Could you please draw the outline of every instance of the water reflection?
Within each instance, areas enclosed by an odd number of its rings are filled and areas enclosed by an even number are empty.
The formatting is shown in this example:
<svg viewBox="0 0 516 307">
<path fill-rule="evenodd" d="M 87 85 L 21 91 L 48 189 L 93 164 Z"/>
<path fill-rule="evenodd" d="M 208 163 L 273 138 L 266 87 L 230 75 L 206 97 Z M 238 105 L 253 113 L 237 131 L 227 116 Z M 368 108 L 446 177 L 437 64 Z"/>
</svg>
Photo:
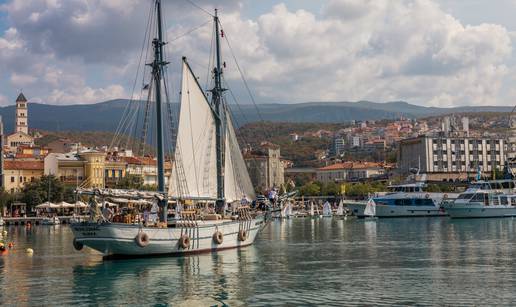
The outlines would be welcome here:
<svg viewBox="0 0 516 307">
<path fill-rule="evenodd" d="M 10 238 L 17 243 L 16 249 L 0 257 L 0 298 L 2 302 L 15 302 L 21 305 L 66 305 L 77 304 L 100 305 L 150 304 L 177 305 L 265 305 L 278 304 L 303 305 L 307 304 L 324 305 L 336 304 L 357 305 L 388 304 L 462 304 L 473 305 L 514 304 L 512 290 L 516 285 L 515 219 L 455 220 L 444 218 L 394 219 L 371 221 L 330 218 L 306 218 L 274 222 L 261 233 L 255 245 L 242 249 L 178 258 L 161 258 L 103 261 L 99 253 L 91 251 L 75 252 L 71 246 L 72 234 L 66 226 L 40 226 L 29 229 L 22 227 L 9 228 Z M 34 256 L 25 255 L 24 251 L 28 246 L 35 250 Z"/>
</svg>

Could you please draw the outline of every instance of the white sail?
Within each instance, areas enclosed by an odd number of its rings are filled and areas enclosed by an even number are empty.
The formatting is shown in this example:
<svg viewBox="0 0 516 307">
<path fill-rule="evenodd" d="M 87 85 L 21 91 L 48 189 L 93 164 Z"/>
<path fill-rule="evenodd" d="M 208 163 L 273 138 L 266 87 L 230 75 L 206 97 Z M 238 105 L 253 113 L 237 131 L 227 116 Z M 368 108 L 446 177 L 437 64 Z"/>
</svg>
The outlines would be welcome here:
<svg viewBox="0 0 516 307">
<path fill-rule="evenodd" d="M 245 197 L 249 200 L 255 199 L 255 194 L 246 165 L 243 158 L 236 136 L 230 114 L 226 110 L 226 131 L 225 154 L 225 159 L 224 188 L 226 201 L 230 202 L 239 200 Z"/>
<path fill-rule="evenodd" d="M 373 199 L 371 197 L 367 203 L 366 207 L 364 211 L 364 215 L 367 216 L 374 217 L 376 214 L 376 205 Z"/>
<path fill-rule="evenodd" d="M 187 64 L 183 62 L 180 108 L 176 147 L 176 163 L 174 163 L 169 188 L 169 194 L 179 197 L 188 198 L 194 197 L 212 198 L 216 198 L 217 194 L 216 181 L 216 151 L 215 122 L 211 108 L 207 100 L 194 75 Z M 179 186 L 187 188 L 187 191 L 180 189 Z M 182 166 L 182 170 L 177 168 Z M 181 163 L 181 166 L 176 164 Z"/>
<path fill-rule="evenodd" d="M 326 201 L 323 206 L 323 216 L 332 216 L 332 211 L 330 203 L 327 201 Z"/>
<path fill-rule="evenodd" d="M 339 205 L 337 210 L 336 215 L 340 216 L 344 215 L 343 201 L 341 200 L 340 199 Z"/>
<path fill-rule="evenodd" d="M 217 198 L 216 139 L 216 133 L 215 120 L 212 109 L 189 66 L 183 61 L 183 71 L 181 95 L 181 102 L 176 147 L 176 162 L 173 166 L 169 189 L 171 195 L 184 198 Z M 240 150 L 229 112 L 225 111 L 226 124 L 225 141 L 225 158 L 224 181 L 225 198 L 227 202 L 241 201 L 244 197 L 250 200 L 255 198 L 254 190 L 243 158 Z M 179 168 L 181 163 L 183 173 Z M 183 191 L 179 187 L 188 190 Z"/>
<path fill-rule="evenodd" d="M 315 215 L 314 212 L 314 205 L 312 201 L 310 203 L 310 216 L 314 216 Z"/>
</svg>

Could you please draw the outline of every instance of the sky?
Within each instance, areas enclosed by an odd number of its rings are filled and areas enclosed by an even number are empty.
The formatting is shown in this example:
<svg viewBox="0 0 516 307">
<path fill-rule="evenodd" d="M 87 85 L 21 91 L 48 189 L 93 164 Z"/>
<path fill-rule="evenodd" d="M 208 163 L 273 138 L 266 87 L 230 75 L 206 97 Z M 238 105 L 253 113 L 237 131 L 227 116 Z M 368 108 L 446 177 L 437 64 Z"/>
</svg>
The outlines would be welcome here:
<svg viewBox="0 0 516 307">
<path fill-rule="evenodd" d="M 210 16 L 190 2 L 212 13 L 215 6 L 219 9 L 222 26 L 255 100 L 259 103 L 284 103 L 367 100 L 377 102 L 402 101 L 425 106 L 501 105 L 510 106 L 516 104 L 516 60 L 513 51 L 516 41 L 516 0 L 326 0 L 322 1 L 302 0 L 275 1 L 271 0 L 163 0 L 171 87 L 173 94 L 177 96 L 181 57 L 186 55 L 200 81 L 208 78 L 212 27 L 209 22 Z M 140 91 L 133 91 L 151 0 L 0 0 L 0 105 L 12 105 L 20 89 L 30 101 L 60 105 L 99 102 L 111 99 L 135 97 Z M 225 79 L 241 104 L 251 102 L 230 51 L 224 40 L 222 55 L 227 64 Z M 204 24 L 186 36 L 181 35 Z"/>
</svg>

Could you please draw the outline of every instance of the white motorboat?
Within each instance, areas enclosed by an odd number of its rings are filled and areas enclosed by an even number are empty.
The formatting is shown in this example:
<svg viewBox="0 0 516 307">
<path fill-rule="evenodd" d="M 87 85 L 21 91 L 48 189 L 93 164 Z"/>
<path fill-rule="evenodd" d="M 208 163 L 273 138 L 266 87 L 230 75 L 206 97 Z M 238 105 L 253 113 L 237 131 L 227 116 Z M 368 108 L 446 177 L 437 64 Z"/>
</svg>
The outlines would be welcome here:
<svg viewBox="0 0 516 307">
<path fill-rule="evenodd" d="M 479 181 L 473 183 L 467 188 L 465 192 L 461 193 L 458 198 L 451 202 L 446 202 L 442 205 L 451 218 L 473 218 L 496 217 L 511 217 L 516 216 L 516 197 L 515 182 L 511 179 L 501 180 Z"/>
<path fill-rule="evenodd" d="M 158 191 L 144 201 L 159 204 L 159 222 L 153 225 L 146 225 L 140 215 L 115 216 L 117 223 L 109 220 L 109 208 L 105 209 L 108 214 L 108 218 L 99 218 L 95 204 L 90 205 L 93 213 L 89 221 L 70 224 L 74 235 L 74 247 L 79 250 L 86 246 L 109 256 L 133 256 L 178 255 L 242 247 L 252 244 L 260 230 L 266 225 L 267 215 L 263 212 L 254 211 L 245 205 L 241 205 L 241 201 L 255 199 L 255 194 L 236 137 L 230 112 L 223 98 L 222 75 L 219 41 L 222 33 L 216 11 L 214 16 L 215 54 L 216 66 L 213 70 L 214 87 L 211 91 L 212 102 L 209 101 L 184 57 L 183 60 L 179 121 L 174 151 L 175 157 L 168 192 L 166 192 L 164 184 L 164 138 L 162 129 L 161 92 L 165 93 L 163 77 L 164 65 L 163 48 L 161 13 L 161 0 L 154 0 L 156 26 L 150 27 L 157 33 L 152 42 L 154 57 L 148 90 L 155 95 L 157 122 L 156 126 L 157 144 Z M 119 198 L 131 198 L 130 193 L 118 192 L 106 190 L 83 190 L 79 192 L 101 200 L 115 196 Z M 175 202 L 176 210 L 171 220 L 168 207 L 171 202 Z M 133 201 L 142 200 L 144 193 L 138 193 Z M 205 209 L 199 209 L 198 204 L 206 204 Z M 209 211 L 212 204 L 217 213 Z M 230 210 L 226 210 L 228 205 L 232 205 Z M 181 210 L 182 206 L 191 208 Z"/>
<path fill-rule="evenodd" d="M 389 192 L 383 193 L 378 193 L 366 202 L 348 202 L 347 206 L 356 217 L 364 217 L 368 215 L 365 212 L 367 206 L 375 206 L 374 217 L 402 217 L 441 216 L 448 215 L 441 206 L 444 199 L 454 199 L 459 195 L 455 193 L 437 193 L 424 191 L 426 184 L 422 182 L 411 183 L 388 186 Z"/>
</svg>

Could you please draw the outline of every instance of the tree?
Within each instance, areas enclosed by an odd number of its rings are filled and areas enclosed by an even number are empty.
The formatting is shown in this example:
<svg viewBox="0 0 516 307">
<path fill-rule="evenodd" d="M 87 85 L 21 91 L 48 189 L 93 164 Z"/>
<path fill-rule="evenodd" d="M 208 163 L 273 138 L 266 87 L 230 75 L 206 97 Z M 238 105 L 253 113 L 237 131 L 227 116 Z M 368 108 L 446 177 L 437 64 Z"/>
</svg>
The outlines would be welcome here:
<svg viewBox="0 0 516 307">
<path fill-rule="evenodd" d="M 116 184 L 116 188 L 123 189 L 139 189 L 139 190 L 143 189 L 144 184 L 144 180 L 142 176 L 140 175 L 131 174 L 127 174 L 126 176 L 119 180 L 120 181 Z"/>
<path fill-rule="evenodd" d="M 338 185 L 334 182 L 330 182 L 323 185 L 321 190 L 322 190 L 321 194 L 325 196 L 336 196 L 340 195 L 340 186 Z"/>
<path fill-rule="evenodd" d="M 45 201 L 56 202 L 63 201 L 64 197 L 64 186 L 62 182 L 58 180 L 55 176 L 51 175 L 47 176 L 43 176 L 39 179 L 29 183 L 25 185 L 23 189 L 21 194 L 21 198 L 27 205 L 29 209 Z"/>
<path fill-rule="evenodd" d="M 315 196 L 320 195 L 321 190 L 320 186 L 315 183 L 311 182 L 313 183 L 308 183 L 301 187 L 300 190 L 299 189 L 301 195 L 306 196 Z"/>
</svg>

